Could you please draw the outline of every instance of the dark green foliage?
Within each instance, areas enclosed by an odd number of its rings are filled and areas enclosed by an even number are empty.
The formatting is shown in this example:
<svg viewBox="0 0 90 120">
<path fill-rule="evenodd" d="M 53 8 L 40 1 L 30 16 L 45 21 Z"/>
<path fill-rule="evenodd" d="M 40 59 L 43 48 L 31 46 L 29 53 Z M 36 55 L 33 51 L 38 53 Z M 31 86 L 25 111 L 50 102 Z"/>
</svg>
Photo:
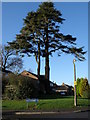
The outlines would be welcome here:
<svg viewBox="0 0 90 120">
<path fill-rule="evenodd" d="M 87 78 L 80 78 L 82 79 L 78 78 L 77 81 L 77 96 L 81 96 L 83 98 L 89 98 L 90 96 L 89 92 L 90 92 L 89 84 Z"/>
<path fill-rule="evenodd" d="M 77 83 L 76 90 L 77 96 L 80 96 L 79 92 L 80 82 L 80 78 L 77 78 Z"/>
<path fill-rule="evenodd" d="M 12 48 L 17 50 L 17 52 L 23 53 L 24 56 L 25 52 L 29 57 L 32 53 L 33 54 L 36 56 L 39 54 L 38 51 L 37 47 L 38 45 L 38 41 L 40 41 L 40 56 L 42 56 L 46 58 L 54 52 L 58 51 L 58 55 L 60 56 L 62 52 L 68 54 L 74 54 L 79 60 L 83 60 L 86 59 L 82 56 L 87 52 L 83 52 L 83 47 L 77 48 L 76 46 L 75 48 L 76 42 L 76 38 L 69 34 L 68 35 L 64 35 L 61 33 L 60 32 L 60 24 L 62 24 L 65 19 L 62 18 L 61 16 L 62 16 L 61 12 L 54 8 L 54 4 L 51 2 L 43 2 L 39 7 L 37 11 L 35 12 L 29 12 L 24 20 L 24 27 L 21 29 L 20 34 L 16 35 L 16 40 L 12 42 L 8 43 L 12 46 Z"/>
<path fill-rule="evenodd" d="M 5 85 L 4 95 L 4 99 L 19 99 L 34 98 L 35 96 L 35 99 L 38 95 L 38 90 L 39 92 L 38 88 L 38 84 L 37 81 L 32 79 L 28 77 L 24 77 L 20 75 L 10 74 L 8 77 L 8 82 L 6 86 Z"/>
<path fill-rule="evenodd" d="M 44 45 L 44 49 L 43 54 L 45 55 L 44 58 L 45 56 L 46 58 L 46 54 L 51 55 L 53 54 L 51 53 L 58 51 L 58 55 L 61 55 L 62 51 L 64 53 L 70 54 L 74 54 L 76 58 L 77 57 L 80 60 L 84 60 L 85 58 L 81 55 L 83 55 L 87 52 L 83 52 L 83 47 L 79 48 L 77 48 L 75 47 L 76 43 L 76 38 L 69 34 L 68 35 L 64 35 L 61 33 L 60 32 L 60 24 L 62 24 L 65 19 L 64 19 L 61 17 L 62 15 L 60 11 L 56 10 L 53 3 L 51 2 L 45 2 L 43 3 L 42 3 L 39 7 L 37 11 L 39 19 L 38 20 L 39 27 L 40 31 L 43 36 Z M 47 52 L 48 50 L 48 54 Z"/>
<path fill-rule="evenodd" d="M 19 98 L 21 99 L 30 98 L 34 98 L 35 96 L 35 99 L 38 95 L 38 85 L 37 81 L 31 79 L 27 77 L 24 77 L 20 76 L 19 79 L 19 87 L 18 85 L 19 89 Z"/>
</svg>

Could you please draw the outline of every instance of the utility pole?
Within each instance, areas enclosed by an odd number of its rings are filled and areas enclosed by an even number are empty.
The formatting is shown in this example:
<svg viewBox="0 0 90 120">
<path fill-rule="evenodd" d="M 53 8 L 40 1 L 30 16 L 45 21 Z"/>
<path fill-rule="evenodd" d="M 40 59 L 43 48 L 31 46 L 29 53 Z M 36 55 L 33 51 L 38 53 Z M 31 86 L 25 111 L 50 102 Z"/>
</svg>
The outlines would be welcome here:
<svg viewBox="0 0 90 120">
<path fill-rule="evenodd" d="M 76 60 L 74 58 L 73 62 L 74 66 L 74 106 L 77 106 L 77 101 L 76 88 L 76 71 L 75 64 Z"/>
</svg>

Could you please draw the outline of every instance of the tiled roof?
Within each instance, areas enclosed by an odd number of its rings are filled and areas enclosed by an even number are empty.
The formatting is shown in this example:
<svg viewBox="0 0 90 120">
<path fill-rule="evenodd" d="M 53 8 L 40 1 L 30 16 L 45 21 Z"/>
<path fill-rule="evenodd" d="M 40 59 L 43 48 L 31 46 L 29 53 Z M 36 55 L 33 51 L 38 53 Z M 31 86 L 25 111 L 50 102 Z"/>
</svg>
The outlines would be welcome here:
<svg viewBox="0 0 90 120">
<path fill-rule="evenodd" d="M 21 73 L 21 75 L 26 76 L 31 78 L 36 79 L 38 80 L 38 76 L 35 74 L 25 70 Z"/>
</svg>

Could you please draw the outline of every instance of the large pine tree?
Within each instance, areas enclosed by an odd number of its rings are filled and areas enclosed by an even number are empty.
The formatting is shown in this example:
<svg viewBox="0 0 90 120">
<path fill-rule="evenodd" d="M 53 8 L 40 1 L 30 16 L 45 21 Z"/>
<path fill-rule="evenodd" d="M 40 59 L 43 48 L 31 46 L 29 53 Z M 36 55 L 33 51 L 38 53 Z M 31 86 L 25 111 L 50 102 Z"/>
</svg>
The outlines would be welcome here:
<svg viewBox="0 0 90 120">
<path fill-rule="evenodd" d="M 61 16 L 62 16 L 61 12 L 57 10 L 52 2 L 43 2 L 39 7 L 36 12 L 29 12 L 25 19 L 24 20 L 24 25 L 20 32 L 21 32 L 20 34 L 16 36 L 16 40 L 13 42 L 8 44 L 13 45 L 14 45 L 14 49 L 16 44 L 16 48 L 19 52 L 28 54 L 29 55 L 34 54 L 36 57 L 36 62 L 38 57 L 38 73 L 40 76 L 40 56 L 45 57 L 45 77 L 47 85 L 46 86 L 47 92 L 49 92 L 49 56 L 53 54 L 51 53 L 58 51 L 58 54 L 60 57 L 61 53 L 72 54 L 79 60 L 81 61 L 85 60 L 84 56 L 83 56 L 86 52 L 83 51 L 83 47 L 77 48 L 76 45 L 76 38 L 69 34 L 67 35 L 63 35 L 60 31 L 60 24 L 62 24 L 65 19 L 62 18 Z"/>
</svg>

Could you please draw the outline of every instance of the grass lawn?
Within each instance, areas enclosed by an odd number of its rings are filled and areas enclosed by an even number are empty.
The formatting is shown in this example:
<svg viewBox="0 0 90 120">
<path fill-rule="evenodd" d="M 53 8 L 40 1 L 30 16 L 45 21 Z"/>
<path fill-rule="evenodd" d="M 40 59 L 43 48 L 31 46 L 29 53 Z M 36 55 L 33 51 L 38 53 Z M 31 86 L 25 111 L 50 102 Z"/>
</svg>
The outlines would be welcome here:
<svg viewBox="0 0 90 120">
<path fill-rule="evenodd" d="M 2 109 L 5 110 L 27 110 L 25 109 L 29 110 L 33 111 L 31 110 L 42 111 L 57 111 L 61 109 L 75 109 L 74 104 L 74 102 L 73 97 L 64 97 L 66 98 L 52 99 L 45 99 L 41 100 L 41 99 L 39 100 L 36 106 L 35 107 L 35 102 L 30 102 L 28 105 L 28 109 L 27 106 L 26 100 L 3 100 L 2 103 Z M 88 107 L 89 104 L 90 106 L 90 100 L 86 99 L 80 99 L 80 97 L 77 101 L 78 105 L 78 108 L 87 107 Z"/>
</svg>

